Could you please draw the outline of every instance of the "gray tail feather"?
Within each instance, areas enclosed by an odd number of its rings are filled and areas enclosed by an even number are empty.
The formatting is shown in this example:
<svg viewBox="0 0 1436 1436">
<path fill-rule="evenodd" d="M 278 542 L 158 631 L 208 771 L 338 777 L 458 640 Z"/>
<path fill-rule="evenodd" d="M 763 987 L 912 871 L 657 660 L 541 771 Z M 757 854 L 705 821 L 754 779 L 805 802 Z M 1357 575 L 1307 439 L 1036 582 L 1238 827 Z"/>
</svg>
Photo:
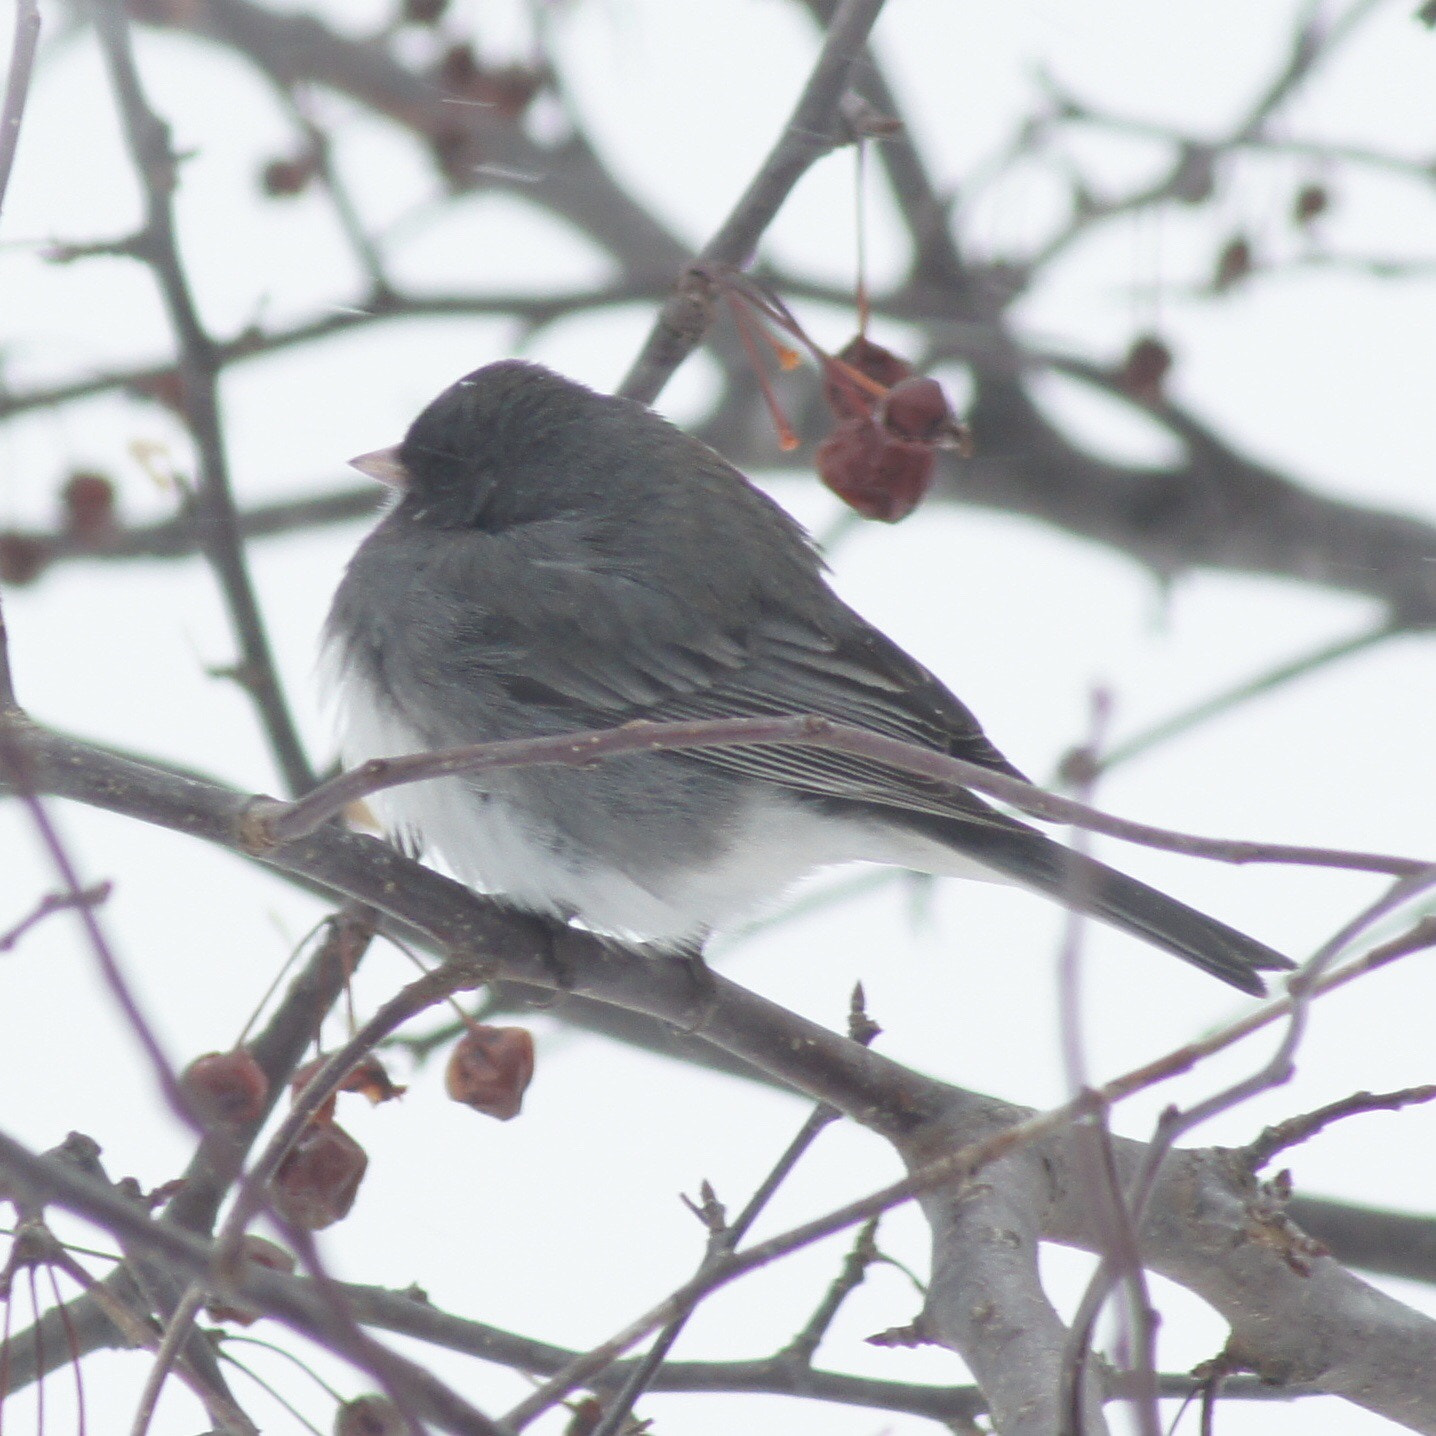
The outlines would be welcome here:
<svg viewBox="0 0 1436 1436">
<path fill-rule="evenodd" d="M 1260 997 L 1266 990 L 1260 971 L 1291 969 L 1295 964 L 1275 950 L 1147 885 L 1094 860 L 1075 853 L 1021 823 L 981 824 L 911 812 L 903 814 L 903 824 L 942 842 L 1020 884 L 1045 893 L 1071 906 L 1073 898 L 1096 918 L 1178 956 L 1240 990 Z"/>
</svg>

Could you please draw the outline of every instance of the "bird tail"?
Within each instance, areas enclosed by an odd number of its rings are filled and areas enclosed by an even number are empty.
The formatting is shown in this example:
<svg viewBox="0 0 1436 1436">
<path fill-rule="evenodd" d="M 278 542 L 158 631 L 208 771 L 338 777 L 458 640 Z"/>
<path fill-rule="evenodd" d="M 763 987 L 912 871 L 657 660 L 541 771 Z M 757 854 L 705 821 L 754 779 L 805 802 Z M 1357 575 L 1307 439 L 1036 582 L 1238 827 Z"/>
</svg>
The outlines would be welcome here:
<svg viewBox="0 0 1436 1436">
<path fill-rule="evenodd" d="M 1033 829 L 1011 820 L 976 827 L 971 821 L 906 811 L 902 816 L 903 826 L 943 844 L 962 858 L 975 859 L 997 876 L 1044 893 L 1069 906 L 1078 906 L 1105 923 L 1136 936 L 1179 957 L 1244 992 L 1260 996 L 1267 991 L 1259 972 L 1289 970 L 1296 964 L 1273 949 L 1163 893 L 1100 862 L 1069 850 Z"/>
</svg>

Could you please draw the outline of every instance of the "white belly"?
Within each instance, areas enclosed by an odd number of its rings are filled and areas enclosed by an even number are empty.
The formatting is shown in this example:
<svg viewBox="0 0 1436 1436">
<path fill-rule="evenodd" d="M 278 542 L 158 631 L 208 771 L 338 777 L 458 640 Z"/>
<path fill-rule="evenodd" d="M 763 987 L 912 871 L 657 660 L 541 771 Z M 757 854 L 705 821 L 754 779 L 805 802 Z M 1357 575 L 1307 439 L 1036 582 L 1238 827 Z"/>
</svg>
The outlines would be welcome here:
<svg viewBox="0 0 1436 1436">
<path fill-rule="evenodd" d="M 578 920 L 592 928 L 612 935 L 674 945 L 696 940 L 755 915 L 807 872 L 838 863 L 867 860 L 930 872 L 994 880 L 999 876 L 931 840 L 869 822 L 842 820 L 818 813 L 775 789 L 758 788 L 730 822 L 716 853 L 700 864 L 634 875 L 591 855 L 580 855 L 501 794 L 484 793 L 457 777 L 403 785 L 374 794 L 368 802 L 390 833 L 413 832 L 456 878 L 474 889 L 500 896 L 528 911 Z M 373 698 L 368 685 L 348 671 L 328 685 L 337 706 L 343 762 L 352 768 L 367 760 L 424 751 L 430 746 L 410 724 Z"/>
</svg>

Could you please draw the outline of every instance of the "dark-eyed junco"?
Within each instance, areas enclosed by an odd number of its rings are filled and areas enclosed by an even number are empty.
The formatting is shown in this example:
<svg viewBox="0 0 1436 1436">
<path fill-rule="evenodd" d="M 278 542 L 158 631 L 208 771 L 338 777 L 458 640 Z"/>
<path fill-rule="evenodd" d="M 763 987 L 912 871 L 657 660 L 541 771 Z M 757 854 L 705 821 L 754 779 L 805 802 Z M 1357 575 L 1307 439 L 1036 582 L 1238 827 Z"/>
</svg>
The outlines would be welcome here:
<svg viewBox="0 0 1436 1436">
<path fill-rule="evenodd" d="M 612 727 L 633 719 L 676 720 L 815 713 L 1021 776 L 940 681 L 838 599 L 823 579 L 821 560 L 798 524 L 716 453 L 637 403 L 601 395 L 531 363 L 503 361 L 475 370 L 422 411 L 399 446 L 355 460 L 356 467 L 397 486 L 397 501 L 357 551 L 336 594 L 325 635 L 325 665 L 338 703 L 346 762 L 485 741 Z M 875 761 L 810 748 L 754 746 L 615 758 L 588 768 L 536 768 L 434 780 L 382 792 L 376 803 L 390 827 L 414 832 L 464 880 L 532 911 L 578 919 L 599 931 L 691 948 L 819 866 L 857 859 L 1017 883 L 1060 899 L 1076 890 L 1092 913 L 1252 994 L 1264 991 L 1258 971 L 1291 966 L 1275 951 L 1133 879 L 1069 851 L 969 792 L 953 792 Z"/>
</svg>

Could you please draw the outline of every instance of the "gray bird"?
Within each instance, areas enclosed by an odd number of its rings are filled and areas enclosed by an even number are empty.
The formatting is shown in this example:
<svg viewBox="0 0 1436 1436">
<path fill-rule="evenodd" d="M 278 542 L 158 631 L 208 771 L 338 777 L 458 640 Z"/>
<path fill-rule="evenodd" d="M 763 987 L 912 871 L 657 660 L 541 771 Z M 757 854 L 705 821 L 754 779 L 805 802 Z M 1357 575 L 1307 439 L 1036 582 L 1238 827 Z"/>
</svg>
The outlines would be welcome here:
<svg viewBox="0 0 1436 1436">
<path fill-rule="evenodd" d="M 356 459 L 355 466 L 396 486 L 397 500 L 356 552 L 337 591 L 325 632 L 323 668 L 337 707 L 345 763 L 478 742 L 609 728 L 636 719 L 662 721 L 815 714 L 1020 776 L 964 706 L 935 677 L 834 595 L 812 543 L 795 521 L 715 452 L 638 403 L 597 393 L 533 364 L 507 360 L 476 370 L 443 392 L 416 418 L 400 446 Z M 384 791 L 375 803 L 390 830 L 417 836 L 463 880 L 527 910 L 690 951 L 818 867 L 856 859 L 1023 885 L 1059 900 L 1075 891 L 1095 917 L 1169 951 L 1250 994 L 1264 991 L 1258 971 L 1292 966 L 1268 947 L 1099 862 L 1081 858 L 967 791 L 953 791 L 877 761 L 810 748 L 755 746 L 614 758 L 586 769 L 534 768 L 434 780 Z"/>
</svg>

